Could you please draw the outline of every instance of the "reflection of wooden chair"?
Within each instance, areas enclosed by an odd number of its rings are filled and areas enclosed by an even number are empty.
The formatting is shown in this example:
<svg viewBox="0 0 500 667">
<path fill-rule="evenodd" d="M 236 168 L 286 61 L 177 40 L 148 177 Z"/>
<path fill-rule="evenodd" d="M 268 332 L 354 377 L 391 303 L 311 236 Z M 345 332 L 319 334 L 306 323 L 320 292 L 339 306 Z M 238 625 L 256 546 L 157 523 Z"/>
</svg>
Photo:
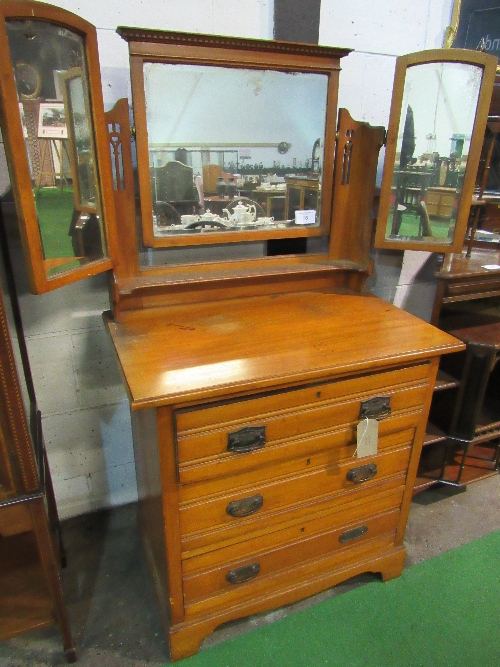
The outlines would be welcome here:
<svg viewBox="0 0 500 667">
<path fill-rule="evenodd" d="M 175 161 L 171 161 L 160 167 L 155 167 L 151 169 L 151 178 L 152 196 L 153 202 L 168 202 L 172 205 L 181 213 L 191 213 L 194 207 L 199 205 L 196 189 L 194 185 L 192 168 L 180 162 Z"/>
<path fill-rule="evenodd" d="M 420 201 L 418 210 L 420 218 L 419 229 L 419 236 L 433 237 L 433 235 L 428 212 L 426 204 L 424 200 Z"/>
<path fill-rule="evenodd" d="M 153 204 L 153 212 L 156 217 L 158 226 L 169 226 L 173 224 L 181 224 L 181 217 L 178 211 L 172 205 L 167 202 L 162 201 L 158 201 Z"/>
</svg>

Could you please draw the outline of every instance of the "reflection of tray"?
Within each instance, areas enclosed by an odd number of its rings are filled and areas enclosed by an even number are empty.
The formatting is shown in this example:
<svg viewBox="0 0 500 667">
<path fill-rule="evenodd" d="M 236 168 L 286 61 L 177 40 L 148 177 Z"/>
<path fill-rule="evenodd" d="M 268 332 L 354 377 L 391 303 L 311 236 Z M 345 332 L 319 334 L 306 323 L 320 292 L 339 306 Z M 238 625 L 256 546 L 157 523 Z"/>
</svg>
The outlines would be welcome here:
<svg viewBox="0 0 500 667">
<path fill-rule="evenodd" d="M 232 228 L 231 226 L 222 222 L 205 220 L 201 220 L 190 222 L 183 227 L 187 230 L 193 230 L 201 228 L 227 230 Z"/>
</svg>

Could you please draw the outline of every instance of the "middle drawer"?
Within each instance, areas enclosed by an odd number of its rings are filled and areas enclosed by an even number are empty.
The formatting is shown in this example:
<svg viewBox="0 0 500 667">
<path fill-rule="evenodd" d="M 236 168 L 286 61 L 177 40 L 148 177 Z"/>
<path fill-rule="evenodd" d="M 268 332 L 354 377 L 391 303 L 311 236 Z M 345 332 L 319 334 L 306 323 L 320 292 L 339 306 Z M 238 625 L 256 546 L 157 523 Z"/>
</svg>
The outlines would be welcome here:
<svg viewBox="0 0 500 667">
<path fill-rule="evenodd" d="M 246 535 L 251 529 L 255 530 L 271 516 L 322 498 L 329 497 L 347 491 L 355 491 L 363 487 L 370 486 L 390 477 L 401 476 L 406 470 L 412 445 L 408 442 L 407 446 L 371 457 L 360 459 L 350 459 L 337 465 L 319 467 L 306 474 L 285 477 L 262 484 L 256 484 L 235 492 L 223 494 L 196 502 L 182 502 L 183 487 L 179 488 L 181 502 L 180 507 L 180 518 L 181 538 L 186 549 L 196 544 L 198 548 L 218 540 L 218 530 L 228 527 L 232 535 Z M 247 499 L 258 497 L 254 504 L 248 499 L 249 504 L 256 508 L 249 516 L 235 516 L 230 512 L 236 503 L 246 504 Z"/>
</svg>

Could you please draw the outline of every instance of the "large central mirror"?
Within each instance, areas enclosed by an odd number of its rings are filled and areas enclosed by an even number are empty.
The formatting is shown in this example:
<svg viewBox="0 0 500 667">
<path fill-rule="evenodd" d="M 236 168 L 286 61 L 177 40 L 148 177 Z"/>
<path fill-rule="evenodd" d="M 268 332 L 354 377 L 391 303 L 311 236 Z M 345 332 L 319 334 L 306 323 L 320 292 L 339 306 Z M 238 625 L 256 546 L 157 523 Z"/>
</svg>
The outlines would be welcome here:
<svg viewBox="0 0 500 667">
<path fill-rule="evenodd" d="M 320 227 L 320 198 L 328 83 L 327 75 L 241 69 L 186 64 L 144 63 L 144 80 L 154 236 L 159 237 L 215 231 L 236 231 L 262 229 L 283 229 L 302 225 Z M 301 113 L 297 115 L 295 104 L 300 101 Z M 165 92 L 169 101 L 165 105 Z"/>
<path fill-rule="evenodd" d="M 387 143 L 377 234 L 377 247 L 400 247 L 448 252 L 460 250 L 463 243 L 486 118 L 496 64 L 496 59 L 481 53 L 453 49 L 449 51 L 428 51 L 398 59 Z"/>
<path fill-rule="evenodd" d="M 262 53 L 262 42 L 200 35 L 196 50 L 189 43 L 189 36 L 177 33 L 134 32 L 133 28 L 119 28 L 118 32 L 129 41 L 136 131 L 143 235 L 144 245 L 148 247 L 218 244 L 289 237 L 327 236 L 330 224 L 335 120 L 338 60 L 346 51 L 311 45 L 300 60 L 295 53 L 280 53 L 280 43 L 273 43 Z"/>
</svg>

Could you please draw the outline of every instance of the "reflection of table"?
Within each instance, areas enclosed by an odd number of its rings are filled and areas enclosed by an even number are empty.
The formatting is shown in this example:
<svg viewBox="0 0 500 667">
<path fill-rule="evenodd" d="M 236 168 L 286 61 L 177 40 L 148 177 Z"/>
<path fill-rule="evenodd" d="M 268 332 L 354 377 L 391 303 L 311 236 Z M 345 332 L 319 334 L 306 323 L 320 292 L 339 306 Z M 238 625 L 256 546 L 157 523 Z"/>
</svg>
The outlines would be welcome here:
<svg viewBox="0 0 500 667">
<path fill-rule="evenodd" d="M 204 196 L 204 205 L 205 209 L 220 216 L 223 214 L 223 210 L 227 208 L 229 204 L 230 204 L 238 198 L 231 199 L 227 197 L 220 197 L 216 195 L 209 196 Z"/>
<path fill-rule="evenodd" d="M 296 210 L 318 210 L 318 202 L 320 183 L 318 178 L 298 178 L 286 177 L 285 219 L 290 219 L 294 217 Z"/>
<path fill-rule="evenodd" d="M 452 216 L 455 200 L 457 193 L 455 188 L 443 187 L 427 187 L 426 200 L 427 210 L 430 217 L 437 218 L 444 220 L 449 220 Z"/>
<path fill-rule="evenodd" d="M 252 197 L 263 206 L 267 218 L 273 216 L 277 219 L 284 219 L 285 201 L 285 190 L 261 190 L 257 189 L 252 192 Z"/>
</svg>

